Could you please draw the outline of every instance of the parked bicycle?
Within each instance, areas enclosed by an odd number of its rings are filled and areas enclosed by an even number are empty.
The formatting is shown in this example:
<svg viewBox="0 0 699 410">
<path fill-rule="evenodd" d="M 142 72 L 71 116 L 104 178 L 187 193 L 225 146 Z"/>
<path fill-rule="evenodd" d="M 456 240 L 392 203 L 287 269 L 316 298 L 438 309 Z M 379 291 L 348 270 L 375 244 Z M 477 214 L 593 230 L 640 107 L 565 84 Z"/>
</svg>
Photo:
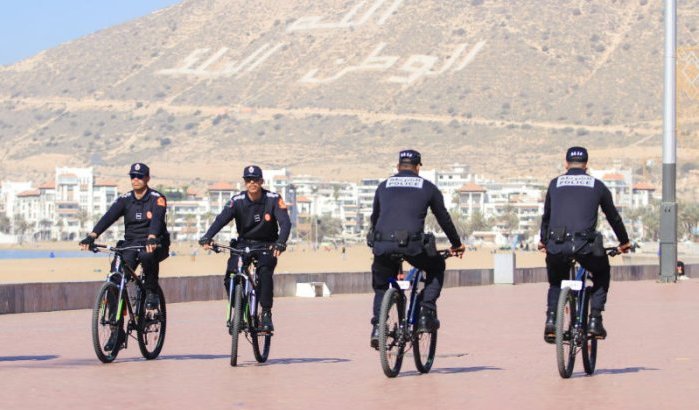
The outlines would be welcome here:
<svg viewBox="0 0 699 410">
<path fill-rule="evenodd" d="M 165 297 L 159 285 L 157 289 L 160 301 L 159 305 L 154 309 L 147 309 L 145 301 L 146 291 L 141 275 L 137 274 L 127 265 L 123 261 L 122 252 L 129 250 L 142 250 L 145 246 L 138 246 L 116 247 L 97 244 L 93 244 L 90 249 L 94 252 L 106 252 L 114 254 L 113 269 L 108 275 L 106 281 L 99 290 L 93 310 L 92 319 L 92 332 L 93 346 L 98 359 L 104 363 L 110 363 L 115 359 L 120 351 L 128 347 L 128 338 L 135 330 L 137 343 L 143 357 L 149 360 L 157 358 L 161 351 L 165 340 L 167 318 Z"/>
<path fill-rule="evenodd" d="M 590 375 L 594 373 L 597 355 L 597 339 L 588 333 L 588 321 L 590 313 L 590 304 L 591 286 L 586 285 L 590 277 L 590 272 L 578 265 L 573 255 L 570 264 L 570 275 L 569 280 L 563 280 L 557 306 L 556 327 L 555 340 L 557 361 L 559 373 L 562 378 L 569 378 L 572 374 L 577 353 L 582 352 L 583 365 L 586 374 Z M 620 253 L 617 247 L 604 248 L 606 253 L 613 257 Z"/>
<path fill-rule="evenodd" d="M 230 365 L 237 366 L 239 334 L 243 333 L 248 341 L 252 344 L 254 357 L 259 363 L 263 363 L 268 359 L 273 332 L 263 331 L 261 325 L 261 310 L 257 292 L 259 288 L 259 282 L 257 272 L 257 258 L 254 252 L 271 252 L 269 245 L 261 245 L 253 247 L 245 247 L 240 249 L 212 242 L 211 247 L 214 252 L 219 253 L 224 249 L 241 256 L 238 260 L 237 272 L 230 272 L 230 277 L 228 293 L 228 303 L 226 323 L 232 338 Z"/>
<path fill-rule="evenodd" d="M 379 318 L 379 349 L 381 365 L 385 375 L 391 378 L 397 376 L 400 371 L 405 351 L 412 348 L 416 368 L 421 373 L 428 373 L 433 365 L 437 343 L 437 329 L 430 332 L 417 332 L 417 327 L 420 305 L 425 278 L 425 272 L 413 266 L 405 276 L 402 269 L 403 255 L 398 254 L 393 256 L 401 261 L 401 267 L 397 279 L 390 278 L 389 287 L 382 300 Z M 451 255 L 449 250 L 442 250 L 438 252 L 446 259 Z M 409 291 L 409 302 L 406 298 L 405 291 Z"/>
</svg>

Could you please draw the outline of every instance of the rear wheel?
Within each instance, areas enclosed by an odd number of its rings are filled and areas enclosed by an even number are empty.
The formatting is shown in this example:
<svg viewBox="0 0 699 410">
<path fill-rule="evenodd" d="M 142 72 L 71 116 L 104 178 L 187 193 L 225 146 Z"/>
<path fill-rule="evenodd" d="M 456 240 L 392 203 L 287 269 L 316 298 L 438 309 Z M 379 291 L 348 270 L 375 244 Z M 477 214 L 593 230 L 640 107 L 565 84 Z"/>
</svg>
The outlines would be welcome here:
<svg viewBox="0 0 699 410">
<path fill-rule="evenodd" d="M 250 328 L 250 333 L 254 356 L 259 363 L 264 363 L 268 358 L 270 350 L 272 333 L 268 332 L 259 332 L 261 321 L 261 308 L 259 299 L 255 298 L 255 316 L 251 315 Z"/>
<path fill-rule="evenodd" d="M 137 325 L 137 336 L 139 348 L 143 357 L 149 360 L 157 358 L 161 351 L 164 343 L 166 331 L 166 319 L 167 319 L 165 298 L 161 288 L 158 286 L 157 290 L 160 300 L 160 304 L 156 309 L 146 310 L 145 299 L 145 295 L 141 294 L 139 310 L 140 314 Z"/>
<path fill-rule="evenodd" d="M 393 288 L 389 288 L 385 294 L 382 301 L 379 318 L 379 348 L 381 365 L 386 376 L 391 378 L 397 376 L 401 367 L 404 353 L 405 345 L 402 326 L 404 319 L 405 312 L 404 307 L 405 302 L 402 294 L 397 290 Z"/>
<path fill-rule="evenodd" d="M 231 307 L 231 338 L 232 336 L 230 366 L 237 366 L 238 343 L 242 325 L 242 285 L 238 282 L 234 288 L 234 292 L 233 303 Z"/>
<path fill-rule="evenodd" d="M 572 375 L 575 359 L 575 339 L 574 335 L 575 305 L 575 299 L 570 288 L 562 288 L 561 290 L 558 302 L 556 324 L 556 334 L 555 338 L 557 357 L 558 370 L 562 378 L 568 378 Z"/>
<path fill-rule="evenodd" d="M 432 332 L 426 333 L 415 333 L 413 339 L 413 350 L 416 368 L 421 373 L 425 373 L 429 372 L 434 361 L 437 342 L 437 329 Z"/>
<path fill-rule="evenodd" d="M 589 286 L 586 290 L 585 295 L 583 317 L 583 321 L 586 325 L 586 329 L 584 329 L 584 342 L 582 348 L 582 354 L 584 369 L 586 374 L 590 375 L 594 373 L 596 364 L 597 348 L 597 338 L 587 335 L 587 325 L 590 311 L 589 304 L 590 303 L 589 296 L 591 293 L 591 289 Z"/>
<path fill-rule="evenodd" d="M 101 287 L 99 291 L 93 308 L 92 321 L 92 338 L 94 350 L 99 360 L 104 363 L 110 363 L 116 358 L 121 347 L 120 341 L 113 343 L 110 349 L 106 349 L 110 338 L 118 336 L 119 331 L 123 332 L 123 317 L 117 323 L 117 319 L 119 289 L 116 285 L 110 282 L 105 282 Z"/>
</svg>

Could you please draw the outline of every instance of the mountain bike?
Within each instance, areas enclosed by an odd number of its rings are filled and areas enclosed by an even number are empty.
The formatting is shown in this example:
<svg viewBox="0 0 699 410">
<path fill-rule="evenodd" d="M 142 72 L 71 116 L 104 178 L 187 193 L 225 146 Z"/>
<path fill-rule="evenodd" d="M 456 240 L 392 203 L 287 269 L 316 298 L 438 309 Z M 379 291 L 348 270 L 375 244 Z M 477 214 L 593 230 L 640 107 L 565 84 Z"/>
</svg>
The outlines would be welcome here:
<svg viewBox="0 0 699 410">
<path fill-rule="evenodd" d="M 585 373 L 589 375 L 593 374 L 596 364 L 598 339 L 588 334 L 588 322 L 590 311 L 590 302 L 591 286 L 586 285 L 591 273 L 577 263 L 574 255 L 570 262 L 570 279 L 561 281 L 561 290 L 558 301 L 557 309 L 555 338 L 557 362 L 559 373 L 562 378 L 569 378 L 572 374 L 577 353 L 581 351 Z M 613 257 L 620 253 L 616 247 L 605 248 L 606 253 Z"/>
<path fill-rule="evenodd" d="M 229 274 L 230 278 L 228 292 L 228 302 L 226 323 L 232 338 L 230 365 L 237 366 L 239 334 L 243 333 L 248 341 L 252 344 L 254 357 L 260 363 L 264 363 L 268 358 L 270 352 L 272 332 L 263 331 L 261 327 L 261 310 L 257 292 L 259 288 L 259 281 L 257 273 L 257 257 L 254 252 L 271 252 L 269 245 L 261 245 L 253 247 L 236 248 L 212 242 L 211 247 L 214 252 L 218 253 L 225 249 L 231 253 L 239 255 L 237 270 Z"/>
<path fill-rule="evenodd" d="M 416 368 L 421 373 L 428 373 L 433 365 L 437 342 L 437 329 L 430 332 L 417 332 L 417 325 L 425 279 L 425 272 L 413 266 L 405 276 L 402 269 L 403 255 L 398 254 L 393 257 L 400 261 L 401 267 L 397 277 L 389 279 L 389 287 L 382 300 L 379 317 L 379 349 L 381 365 L 385 375 L 390 378 L 396 377 L 400 371 L 405 351 L 412 348 Z M 450 250 L 442 250 L 438 253 L 445 259 L 451 256 Z M 405 291 L 409 291 L 409 301 L 406 297 Z"/>
<path fill-rule="evenodd" d="M 160 301 L 159 305 L 154 309 L 147 309 L 145 302 L 146 291 L 142 277 L 142 269 L 140 275 L 135 273 L 130 267 L 123 262 L 122 252 L 130 250 L 139 251 L 146 246 L 134 246 L 116 247 L 97 244 L 93 244 L 90 249 L 94 252 L 106 252 L 114 254 L 113 269 L 108 275 L 106 281 L 99 290 L 93 310 L 92 319 L 92 334 L 93 346 L 98 359 L 104 363 L 109 363 L 115 360 L 120 350 L 128 348 L 128 337 L 135 331 L 140 351 L 143 357 L 149 360 L 157 358 L 161 351 L 165 340 L 167 318 L 165 297 L 159 284 L 157 290 Z"/>
</svg>

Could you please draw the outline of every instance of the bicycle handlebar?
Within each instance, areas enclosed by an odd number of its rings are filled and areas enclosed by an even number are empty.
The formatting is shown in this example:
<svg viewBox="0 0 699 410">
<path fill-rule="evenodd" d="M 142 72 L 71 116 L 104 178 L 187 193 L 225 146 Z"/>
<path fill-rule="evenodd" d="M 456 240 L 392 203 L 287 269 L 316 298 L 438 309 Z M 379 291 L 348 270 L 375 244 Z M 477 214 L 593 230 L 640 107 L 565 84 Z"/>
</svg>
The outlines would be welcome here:
<svg viewBox="0 0 699 410">
<path fill-rule="evenodd" d="M 240 255 L 248 254 L 254 251 L 270 250 L 271 245 L 263 245 L 251 247 L 247 246 L 241 249 L 214 242 L 211 242 L 210 245 L 212 250 L 216 253 L 222 252 L 222 249 L 226 249 L 232 253 Z"/>
<path fill-rule="evenodd" d="M 608 255 L 612 257 L 616 256 L 622 253 L 622 252 L 619 251 L 618 247 L 605 247 L 604 249 L 607 254 Z"/>
<path fill-rule="evenodd" d="M 90 250 L 95 253 L 104 252 L 102 249 L 106 249 L 106 252 L 121 252 L 127 250 L 141 250 L 147 247 L 144 245 L 139 245 L 119 247 L 103 244 L 99 244 L 93 243 L 89 249 Z M 157 244 L 155 248 L 160 248 L 162 244 Z"/>
</svg>

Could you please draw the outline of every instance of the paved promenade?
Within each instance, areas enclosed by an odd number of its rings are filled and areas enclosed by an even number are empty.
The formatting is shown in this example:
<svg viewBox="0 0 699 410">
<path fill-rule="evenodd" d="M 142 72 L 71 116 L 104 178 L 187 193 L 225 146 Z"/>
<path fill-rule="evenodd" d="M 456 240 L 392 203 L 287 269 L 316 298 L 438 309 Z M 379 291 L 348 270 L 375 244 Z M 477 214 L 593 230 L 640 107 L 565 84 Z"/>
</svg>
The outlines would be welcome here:
<svg viewBox="0 0 699 410">
<path fill-rule="evenodd" d="M 610 337 L 600 343 L 596 375 L 584 376 L 580 357 L 573 378 L 561 380 L 556 369 L 555 347 L 542 342 L 545 284 L 487 286 L 445 289 L 440 302 L 441 328 L 437 359 L 430 375 L 417 374 L 411 356 L 407 357 L 399 378 L 387 379 L 381 371 L 377 352 L 368 348 L 370 295 L 344 295 L 316 299 L 280 298 L 275 301 L 275 334 L 268 364 L 256 364 L 249 344 L 241 343 L 239 368 L 228 366 L 230 342 L 224 326 L 224 303 L 220 301 L 171 304 L 168 333 L 162 356 L 153 362 L 141 359 L 135 339 L 109 366 L 98 362 L 91 347 L 90 310 L 6 315 L 0 316 L 0 387 L 3 409 L 62 408 L 139 409 L 143 408 L 324 409 L 386 409 L 390 408 L 479 409 L 696 409 L 699 397 L 699 279 L 673 284 L 660 284 L 650 281 L 613 283 L 605 321 Z"/>
</svg>

